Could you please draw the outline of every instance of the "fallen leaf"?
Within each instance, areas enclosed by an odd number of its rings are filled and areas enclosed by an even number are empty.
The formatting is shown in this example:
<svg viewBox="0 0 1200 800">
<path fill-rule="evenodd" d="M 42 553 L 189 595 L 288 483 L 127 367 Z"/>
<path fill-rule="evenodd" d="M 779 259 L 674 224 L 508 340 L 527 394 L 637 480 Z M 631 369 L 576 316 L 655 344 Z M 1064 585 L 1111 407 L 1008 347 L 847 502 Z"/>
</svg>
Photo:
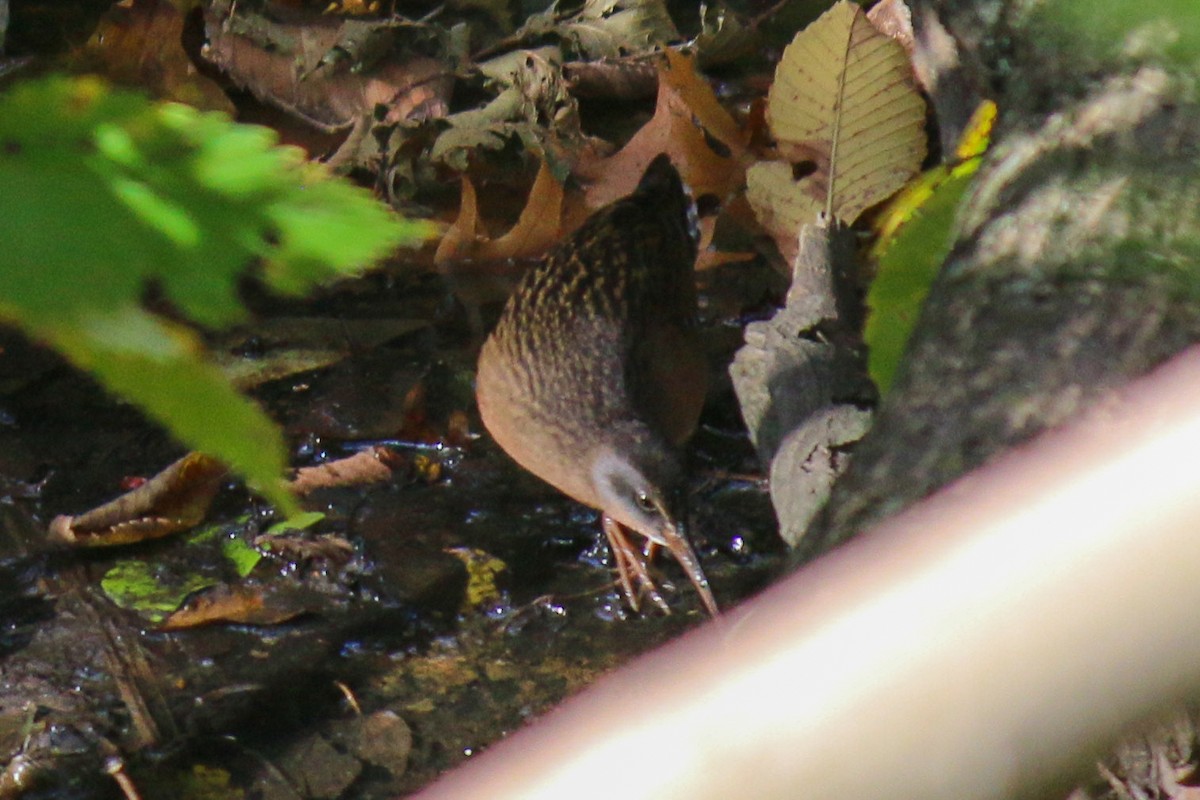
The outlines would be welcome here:
<svg viewBox="0 0 1200 800">
<path fill-rule="evenodd" d="M 468 571 L 468 581 L 461 609 L 464 614 L 486 605 L 498 604 L 502 598 L 502 592 L 499 586 L 499 580 L 508 570 L 508 564 L 485 551 L 476 548 L 456 547 L 445 551 L 461 560 Z"/>
<path fill-rule="evenodd" d="M 272 524 L 261 536 L 270 539 L 291 532 L 297 532 L 309 529 L 318 523 L 326 519 L 326 515 L 322 512 L 316 511 L 304 511 Z"/>
<path fill-rule="evenodd" d="M 784 52 L 768 97 L 768 121 L 782 153 L 794 164 L 812 162 L 816 171 L 804 181 L 805 193 L 819 201 L 818 209 L 849 224 L 865 209 L 892 194 L 918 170 L 927 146 L 924 132 L 925 106 L 913 82 L 911 66 L 901 45 L 874 28 L 858 5 L 843 0 L 798 35 Z"/>
<path fill-rule="evenodd" d="M 380 0 L 336 0 L 327 6 L 324 13 L 328 14 L 351 15 L 365 15 L 378 13 L 380 9 Z"/>
<path fill-rule="evenodd" d="M 648 52 L 670 41 L 677 41 L 680 37 L 663 0 L 587 0 L 579 10 L 566 15 L 559 15 L 557 4 L 553 4 L 547 11 L 531 15 L 507 44 L 516 45 L 550 36 L 557 36 L 570 42 L 579 54 L 587 58 L 613 58 L 628 54 Z"/>
<path fill-rule="evenodd" d="M 440 241 L 434 257 L 435 264 L 440 264 L 467 259 L 475 252 L 484 236 L 483 228 L 479 218 L 477 198 L 474 184 L 465 173 L 461 178 L 460 207 L 458 215 L 454 222 L 447 228 Z"/>
<path fill-rule="evenodd" d="M 323 560 L 342 565 L 353 556 L 355 551 L 354 545 L 342 537 L 330 534 L 322 535 L 314 539 L 293 535 L 267 533 L 257 536 L 254 542 L 255 546 L 292 562 Z"/>
<path fill-rule="evenodd" d="M 632 192 L 650 161 L 660 153 L 667 153 L 696 197 L 711 194 L 722 200 L 742 186 L 747 150 L 745 136 L 735 121 L 721 105 L 705 79 L 697 73 L 691 58 L 667 49 L 665 63 L 660 69 L 655 115 L 612 157 L 579 165 L 579 174 L 592 182 L 587 191 L 587 205 L 594 210 Z"/>
<path fill-rule="evenodd" d="M 433 162 L 443 164 L 459 172 L 466 172 L 478 151 L 498 151 L 515 141 L 522 145 L 522 149 L 542 154 L 544 159 L 552 158 L 552 153 L 564 146 L 583 146 L 585 140 L 580 125 L 577 101 L 570 93 L 562 74 L 559 54 L 543 48 L 539 51 L 525 51 L 519 59 L 508 59 L 490 68 L 496 82 L 503 88 L 496 96 L 480 107 L 466 110 L 447 116 L 442 124 L 445 128 L 430 147 L 428 157 Z"/>
<path fill-rule="evenodd" d="M 301 22 L 276 22 L 240 8 L 234 15 L 233 3 L 222 0 L 210 4 L 205 17 L 207 41 L 203 56 L 227 74 L 233 82 L 262 100 L 326 132 L 343 131 L 372 115 L 377 105 L 387 109 L 381 120 L 386 123 L 445 117 L 454 80 L 452 70 L 436 58 L 403 53 L 394 40 L 394 29 L 385 21 L 343 20 L 315 15 Z"/>
<path fill-rule="evenodd" d="M 798 252 L 798 236 L 803 225 L 814 220 L 818 212 L 809 198 L 800 191 L 794 178 L 792 165 L 784 161 L 762 161 L 750 167 L 746 174 L 746 196 L 760 224 L 772 237 L 786 264 L 792 264 Z"/>
<path fill-rule="evenodd" d="M 413 460 L 413 472 L 416 479 L 426 483 L 435 483 L 441 479 L 443 470 L 443 462 L 426 454 L 417 454 Z"/>
<path fill-rule="evenodd" d="M 912 19 L 912 13 L 905 0 L 882 0 L 872 7 L 867 13 L 868 20 L 883 33 L 899 42 L 911 58 L 914 48 L 915 36 Z"/>
<path fill-rule="evenodd" d="M 465 411 L 457 409 L 450 413 L 447 422 L 446 444 L 455 447 L 463 447 L 479 436 L 472 433 L 470 419 Z"/>
<path fill-rule="evenodd" d="M 926 150 L 924 102 L 915 87 L 911 66 L 902 45 L 879 31 L 866 17 L 858 5 L 842 0 L 799 34 L 784 51 L 768 96 L 767 119 L 784 160 L 756 164 L 747 172 L 747 198 L 789 263 L 794 256 L 799 226 L 816 220 L 820 213 L 850 225 L 867 208 L 894 194 L 919 168 Z"/>
<path fill-rule="evenodd" d="M 561 221 L 564 197 L 563 186 L 554 176 L 547 163 L 542 161 L 526 204 L 516 224 L 512 229 L 483 248 L 480 257 L 485 260 L 490 260 L 527 258 L 541 254 L 561 238 Z"/>
<path fill-rule="evenodd" d="M 732 7 L 721 0 L 700 5 L 701 31 L 691 42 L 689 48 L 696 56 L 704 67 L 735 63 L 753 53 L 762 44 L 756 23 L 742 16 Z"/>
<path fill-rule="evenodd" d="M 183 574 L 168 574 L 151 560 L 140 558 L 120 560 L 107 569 L 100 581 L 101 591 L 118 607 L 136 612 L 154 622 L 161 620 L 164 616 L 175 610 L 192 594 L 215 584 L 217 579 L 198 571 L 190 571 Z"/>
<path fill-rule="evenodd" d="M 53 519 L 49 527 L 49 541 L 74 547 L 95 547 L 128 544 L 162 537 L 178 531 L 193 527 L 202 521 L 227 472 L 226 467 L 208 456 L 193 452 L 175 462 L 143 484 L 116 499 L 78 516 L 61 515 Z"/>
<path fill-rule="evenodd" d="M 98 72 L 113 82 L 136 87 L 159 98 L 173 100 L 206 110 L 220 110 L 232 114 L 235 107 L 219 85 L 198 71 L 185 50 L 182 39 L 187 8 L 196 3 L 165 0 L 121 0 L 107 10 L 82 52 L 82 57 L 91 71 Z"/>
<path fill-rule="evenodd" d="M 348 457 L 297 470 L 296 476 L 289 484 L 289 488 L 301 497 L 319 489 L 343 486 L 357 486 L 392 481 L 397 466 L 403 465 L 403 459 L 387 448 L 376 446 Z"/>
<path fill-rule="evenodd" d="M 365 319 L 340 319 L 321 317 L 281 317 L 255 320 L 253 325 L 213 334 L 213 360 L 233 385 L 243 390 L 344 361 L 352 352 L 362 352 L 430 325 L 430 320 L 389 318 Z"/>
<path fill-rule="evenodd" d="M 638 100 L 655 96 L 658 89 L 658 69 L 644 57 L 635 58 L 571 62 L 563 65 L 563 75 L 573 96 L 625 101 Z"/>
<path fill-rule="evenodd" d="M 645 50 L 681 38 L 662 0 L 586 0 L 583 8 L 573 17 L 561 22 L 560 28 L 567 38 L 575 43 L 580 53 L 591 58 L 616 57 Z"/>
<path fill-rule="evenodd" d="M 182 630 L 209 624 L 223 623 L 257 625 L 277 625 L 318 609 L 324 604 L 316 593 L 295 586 L 271 587 L 255 584 L 221 584 L 192 594 L 157 627 L 164 631 Z"/>
<path fill-rule="evenodd" d="M 443 236 L 435 255 L 435 263 L 440 264 L 461 260 L 492 261 L 527 258 L 539 255 L 547 250 L 561 238 L 564 196 L 563 186 L 554 176 L 544 160 L 539 169 L 525 206 L 516 224 L 505 234 L 495 239 L 487 238 L 479 217 L 475 187 L 467 176 L 463 176 L 459 216 Z"/>
</svg>

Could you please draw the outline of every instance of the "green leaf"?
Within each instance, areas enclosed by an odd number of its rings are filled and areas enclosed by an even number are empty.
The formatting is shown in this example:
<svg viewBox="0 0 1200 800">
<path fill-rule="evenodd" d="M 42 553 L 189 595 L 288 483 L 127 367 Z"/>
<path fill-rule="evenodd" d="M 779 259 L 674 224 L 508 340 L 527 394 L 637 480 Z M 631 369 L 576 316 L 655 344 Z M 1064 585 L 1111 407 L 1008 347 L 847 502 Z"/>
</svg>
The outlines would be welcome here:
<svg viewBox="0 0 1200 800">
<path fill-rule="evenodd" d="M 248 268 L 259 262 L 264 281 L 274 289 L 297 294 L 319 282 L 358 271 L 401 245 L 417 243 L 425 233 L 422 225 L 401 221 L 369 194 L 305 162 L 299 149 L 276 146 L 275 134 L 264 128 L 235 124 L 222 114 L 175 104 L 153 103 L 138 94 L 112 89 L 97 79 L 53 77 L 22 82 L 0 97 L 0 186 L 0 317 L 52 346 L 168 427 L 180 440 L 227 463 L 286 512 L 296 507 L 279 480 L 286 461 L 282 435 L 264 414 L 229 386 L 189 329 L 142 311 L 141 300 L 148 285 L 155 284 L 189 319 L 207 326 L 224 326 L 245 316 L 235 286 Z"/>
<path fill-rule="evenodd" d="M 134 308 L 128 308 L 105 315 L 82 315 L 68 324 L 53 325 L 29 324 L 29 329 L 77 364 L 93 373 L 112 391 L 135 402 L 151 416 L 169 426 L 174 435 L 191 448 L 211 454 L 248 479 L 249 485 L 289 514 L 295 509 L 295 502 L 282 483 L 286 449 L 281 432 L 261 410 L 234 389 L 221 371 L 205 358 L 200 341 L 193 332 Z"/>
<path fill-rule="evenodd" d="M 222 544 L 222 553 L 233 565 L 239 577 L 245 578 L 250 574 L 255 566 L 261 561 L 263 554 L 244 540 L 235 536 L 226 539 Z"/>
<path fill-rule="evenodd" d="M 281 535 L 289 531 L 298 531 L 306 529 L 327 518 L 324 513 L 315 511 L 307 511 L 291 516 L 269 527 L 264 533 L 268 536 L 274 536 Z"/>
<path fill-rule="evenodd" d="M 101 588 L 112 601 L 120 607 L 142 613 L 153 622 L 161 621 L 166 615 L 176 610 L 189 595 L 195 592 L 219 584 L 216 579 L 197 574 L 181 575 L 172 574 L 165 566 L 141 559 L 119 561 L 107 571 L 101 581 Z"/>
<path fill-rule="evenodd" d="M 863 335 L 868 348 L 868 372 L 883 396 L 889 391 L 922 305 L 951 245 L 955 216 L 960 202 L 979 164 L 979 159 L 975 158 L 958 166 L 932 193 L 929 198 L 897 234 L 879 260 L 878 272 L 867 295 L 869 314 Z"/>
<path fill-rule="evenodd" d="M 202 544 L 220 538 L 222 554 L 234 568 L 239 577 L 245 578 L 262 559 L 263 554 L 230 528 L 229 522 L 219 525 L 209 525 L 191 532 L 186 539 L 190 545 Z M 250 519 L 249 515 L 243 515 L 233 520 L 234 526 L 244 526 Z"/>
</svg>

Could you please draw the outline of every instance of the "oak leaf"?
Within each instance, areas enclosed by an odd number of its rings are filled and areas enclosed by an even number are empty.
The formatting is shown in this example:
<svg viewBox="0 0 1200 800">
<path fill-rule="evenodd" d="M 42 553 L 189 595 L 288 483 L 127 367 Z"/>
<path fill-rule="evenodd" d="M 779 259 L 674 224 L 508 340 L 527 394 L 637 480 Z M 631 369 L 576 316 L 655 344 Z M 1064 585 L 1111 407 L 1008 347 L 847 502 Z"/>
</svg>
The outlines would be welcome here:
<svg viewBox="0 0 1200 800">
<path fill-rule="evenodd" d="M 659 70 L 659 88 L 654 116 L 613 156 L 580 167 L 579 174 L 594 181 L 586 193 L 589 208 L 598 208 L 632 192 L 649 163 L 659 153 L 667 153 L 696 196 L 711 194 L 723 199 L 741 186 L 747 149 L 745 135 L 736 122 L 720 104 L 710 86 L 695 69 L 693 59 L 668 49 L 665 63 Z"/>
<path fill-rule="evenodd" d="M 533 257 L 541 254 L 561 238 L 564 195 L 563 186 L 554 176 L 547 163 L 542 162 L 524 209 L 515 225 L 506 234 L 494 239 L 488 238 L 478 213 L 476 191 L 469 177 L 463 176 L 459 216 L 443 236 L 435 255 L 435 263 L 440 264 L 461 260 L 495 261 Z"/>
</svg>

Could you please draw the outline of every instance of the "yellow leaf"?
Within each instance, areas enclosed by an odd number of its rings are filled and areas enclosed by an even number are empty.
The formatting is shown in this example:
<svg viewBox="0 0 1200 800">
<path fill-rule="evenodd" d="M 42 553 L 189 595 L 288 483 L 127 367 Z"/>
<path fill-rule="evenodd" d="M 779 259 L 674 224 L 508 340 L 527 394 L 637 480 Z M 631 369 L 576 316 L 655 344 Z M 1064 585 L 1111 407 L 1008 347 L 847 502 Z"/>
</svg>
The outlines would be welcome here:
<svg viewBox="0 0 1200 800">
<path fill-rule="evenodd" d="M 916 173 L 925 154 L 924 103 L 914 85 L 910 63 L 901 45 L 874 27 L 857 4 L 842 0 L 796 37 L 783 53 L 768 99 L 768 121 L 782 153 L 793 163 L 810 163 L 816 169 L 796 186 L 814 213 L 821 211 L 851 224 L 863 210 L 887 198 Z"/>
<path fill-rule="evenodd" d="M 976 156 L 982 155 L 987 149 L 990 143 L 991 134 L 998 111 L 995 103 L 990 100 L 984 100 L 974 111 L 955 149 L 955 155 L 958 160 L 963 161 Z"/>
<path fill-rule="evenodd" d="M 454 547 L 445 551 L 461 560 L 468 571 L 468 583 L 462 605 L 461 612 L 467 613 L 486 604 L 495 604 L 502 600 L 502 592 L 499 585 L 500 579 L 509 567 L 505 562 L 482 550 L 465 547 Z"/>
<path fill-rule="evenodd" d="M 876 241 L 871 250 L 871 257 L 876 260 L 888 249 L 901 227 L 911 220 L 928 201 L 941 185 L 950 178 L 973 173 L 978 169 L 980 158 L 989 145 L 991 132 L 997 113 L 997 107 L 993 101 L 985 100 L 974 112 L 955 149 L 955 160 L 932 168 L 913 180 L 891 199 L 885 208 L 879 213 L 872 226 L 876 233 Z"/>
<path fill-rule="evenodd" d="M 812 198 L 799 191 L 793 177 L 791 164 L 780 161 L 762 161 L 751 166 L 746 173 L 746 197 L 751 206 L 758 221 L 774 240 L 782 256 L 788 264 L 792 263 L 797 251 L 798 234 L 803 224 L 814 221 L 819 210 L 812 202 Z"/>
</svg>

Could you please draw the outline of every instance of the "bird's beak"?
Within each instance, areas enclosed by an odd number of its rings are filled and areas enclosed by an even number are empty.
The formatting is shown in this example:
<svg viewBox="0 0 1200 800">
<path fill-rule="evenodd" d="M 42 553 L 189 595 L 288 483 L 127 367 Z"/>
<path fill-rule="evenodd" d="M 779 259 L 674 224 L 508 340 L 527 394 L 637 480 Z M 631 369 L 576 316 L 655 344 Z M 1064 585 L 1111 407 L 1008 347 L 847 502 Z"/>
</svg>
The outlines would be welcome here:
<svg viewBox="0 0 1200 800">
<path fill-rule="evenodd" d="M 686 535 L 684 524 L 673 517 L 659 531 L 661 542 L 669 551 L 685 572 L 698 593 L 707 611 L 714 617 L 718 616 L 719 609 L 698 559 Z"/>
</svg>

